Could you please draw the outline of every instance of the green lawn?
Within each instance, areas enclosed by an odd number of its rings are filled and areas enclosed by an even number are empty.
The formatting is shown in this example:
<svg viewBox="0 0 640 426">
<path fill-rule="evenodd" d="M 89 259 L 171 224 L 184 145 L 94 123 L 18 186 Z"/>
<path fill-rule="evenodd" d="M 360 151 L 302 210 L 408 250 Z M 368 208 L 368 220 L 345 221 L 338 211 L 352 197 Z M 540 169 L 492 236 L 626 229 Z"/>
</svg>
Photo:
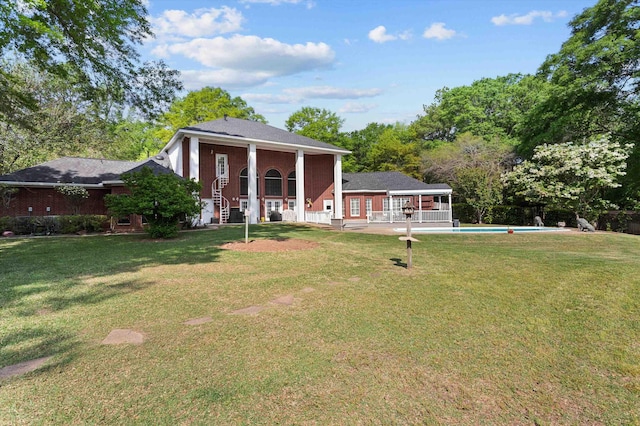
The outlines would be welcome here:
<svg viewBox="0 0 640 426">
<path fill-rule="evenodd" d="M 251 238 L 296 238 L 319 242 L 317 249 L 275 253 L 251 253 L 221 250 L 221 243 L 243 239 L 243 227 L 185 233 L 171 241 L 152 241 L 143 236 L 102 236 L 74 238 L 0 239 L 0 368 L 44 356 L 54 356 L 43 368 L 22 376 L 0 380 L 0 424 L 135 424 L 439 424 L 640 424 L 640 238 L 631 235 L 573 233 L 417 236 L 422 242 L 414 243 L 412 271 L 398 265 L 406 259 L 406 250 L 397 237 L 330 231 L 307 227 L 269 224 L 251 227 Z M 100 345 L 109 332 L 120 327 L 141 331 L 147 340 L 141 345 Z M 266 308 L 256 315 L 231 315 L 232 311 L 252 305 Z M 291 307 L 269 302 L 284 294 L 295 296 Z M 184 325 L 185 320 L 209 316 L 213 321 L 199 325 Z"/>
</svg>

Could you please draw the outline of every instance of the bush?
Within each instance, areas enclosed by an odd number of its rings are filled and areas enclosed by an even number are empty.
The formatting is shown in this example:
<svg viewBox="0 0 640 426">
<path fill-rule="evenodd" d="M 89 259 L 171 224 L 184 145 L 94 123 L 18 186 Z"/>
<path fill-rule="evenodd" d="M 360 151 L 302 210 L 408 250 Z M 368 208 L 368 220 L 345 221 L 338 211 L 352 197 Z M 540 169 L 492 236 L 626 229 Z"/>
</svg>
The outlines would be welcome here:
<svg viewBox="0 0 640 426">
<path fill-rule="evenodd" d="M 59 216 L 58 218 L 60 222 L 60 232 L 64 234 L 71 234 L 81 232 L 85 232 L 89 233 L 94 232 L 100 232 L 105 228 L 105 224 L 108 220 L 107 216 L 99 215 L 72 215 L 70 216 Z"/>
<path fill-rule="evenodd" d="M 163 238 L 161 239 L 171 238 L 175 237 L 178 233 L 178 226 L 174 223 L 157 223 L 153 224 L 150 224 L 147 230 L 148 233 L 151 238 Z"/>
<path fill-rule="evenodd" d="M 14 218 L 6 216 L 2 217 L 0 217 L 0 233 L 6 231 L 12 231 L 13 233 L 14 223 Z"/>
<path fill-rule="evenodd" d="M 273 212 L 270 212 L 269 218 L 271 222 L 280 221 L 282 221 L 282 214 L 276 211 L 271 211 Z"/>
</svg>

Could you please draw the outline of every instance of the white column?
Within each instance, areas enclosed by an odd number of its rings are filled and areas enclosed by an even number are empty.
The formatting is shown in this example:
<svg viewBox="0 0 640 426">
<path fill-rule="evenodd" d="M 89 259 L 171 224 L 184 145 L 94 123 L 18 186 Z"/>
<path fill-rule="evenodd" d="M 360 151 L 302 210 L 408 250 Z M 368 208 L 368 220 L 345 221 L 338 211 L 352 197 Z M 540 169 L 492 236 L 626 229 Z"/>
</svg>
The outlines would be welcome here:
<svg viewBox="0 0 640 426">
<path fill-rule="evenodd" d="M 304 151 L 301 150 L 297 150 L 296 157 L 295 169 L 296 177 L 296 219 L 299 222 L 305 222 L 305 209 L 306 207 L 304 190 L 305 186 L 305 181 L 304 177 L 305 173 L 304 164 Z"/>
<path fill-rule="evenodd" d="M 452 199 L 451 194 L 448 194 L 449 212 L 449 220 L 452 224 L 453 221 L 452 212 Z"/>
<path fill-rule="evenodd" d="M 334 219 L 343 219 L 343 208 L 342 185 L 342 176 L 341 155 L 335 155 L 334 158 Z"/>
<path fill-rule="evenodd" d="M 260 204 L 257 195 L 257 159 L 256 144 L 249 144 L 248 149 L 247 171 L 248 173 L 248 208 L 250 212 L 250 223 L 257 224 L 260 210 Z"/>
<path fill-rule="evenodd" d="M 393 213 L 394 215 L 393 206 L 393 199 L 392 195 L 389 195 L 389 219 L 390 223 L 393 223 Z"/>
<path fill-rule="evenodd" d="M 189 158 L 189 178 L 192 178 L 199 182 L 199 137 L 191 137 L 190 141 Z"/>
<path fill-rule="evenodd" d="M 419 223 L 422 223 L 422 195 L 420 194 L 418 195 L 419 205 Z"/>
</svg>

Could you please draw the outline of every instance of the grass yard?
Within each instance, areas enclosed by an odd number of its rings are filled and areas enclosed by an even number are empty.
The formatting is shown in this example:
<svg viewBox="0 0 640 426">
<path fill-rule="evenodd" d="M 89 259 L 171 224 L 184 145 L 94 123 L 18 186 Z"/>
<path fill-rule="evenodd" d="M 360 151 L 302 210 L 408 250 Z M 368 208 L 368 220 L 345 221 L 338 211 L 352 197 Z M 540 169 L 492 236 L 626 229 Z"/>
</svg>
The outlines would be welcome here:
<svg viewBox="0 0 640 426">
<path fill-rule="evenodd" d="M 173 241 L 152 241 L 141 235 L 0 240 L 0 368 L 45 356 L 53 356 L 42 368 L 24 375 L 0 379 L 0 424 L 439 424 L 640 424 L 640 237 L 600 233 L 461 235 L 424 235 L 413 246 L 413 270 L 397 265 L 406 259 L 406 250 L 397 237 L 332 231 L 302 226 L 270 224 L 252 226 L 250 238 L 293 238 L 318 242 L 316 249 L 258 254 L 220 249 L 223 243 L 243 239 L 244 227 L 226 227 L 220 230 L 184 233 Z M 101 345 L 112 329 L 133 329 L 145 335 L 144 344 Z M 230 314 L 251 305 L 265 309 L 254 315 Z M 211 316 L 212 322 L 185 326 L 186 320 Z M 294 296 L 292 305 L 272 303 L 281 296 Z"/>
</svg>

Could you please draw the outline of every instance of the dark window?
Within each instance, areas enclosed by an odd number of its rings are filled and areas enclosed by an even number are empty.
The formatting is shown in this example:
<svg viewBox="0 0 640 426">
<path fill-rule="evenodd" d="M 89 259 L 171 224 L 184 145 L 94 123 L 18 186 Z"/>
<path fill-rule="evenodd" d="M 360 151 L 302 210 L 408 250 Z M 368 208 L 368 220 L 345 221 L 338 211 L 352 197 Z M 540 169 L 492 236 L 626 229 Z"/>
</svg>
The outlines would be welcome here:
<svg viewBox="0 0 640 426">
<path fill-rule="evenodd" d="M 243 196 L 248 196 L 248 170 L 249 169 L 245 168 L 240 172 L 240 195 Z M 259 178 L 260 177 L 256 176 L 257 186 L 257 194 L 255 195 L 259 196 Z"/>
<path fill-rule="evenodd" d="M 282 178 L 281 173 L 274 169 L 272 169 L 266 172 L 265 179 L 265 195 L 270 196 L 282 196 Z"/>
<path fill-rule="evenodd" d="M 296 195 L 296 178 L 295 171 L 292 171 L 288 176 L 288 197 L 295 197 Z"/>
<path fill-rule="evenodd" d="M 118 217 L 117 225 L 131 225 L 131 217 L 129 216 Z"/>
</svg>

